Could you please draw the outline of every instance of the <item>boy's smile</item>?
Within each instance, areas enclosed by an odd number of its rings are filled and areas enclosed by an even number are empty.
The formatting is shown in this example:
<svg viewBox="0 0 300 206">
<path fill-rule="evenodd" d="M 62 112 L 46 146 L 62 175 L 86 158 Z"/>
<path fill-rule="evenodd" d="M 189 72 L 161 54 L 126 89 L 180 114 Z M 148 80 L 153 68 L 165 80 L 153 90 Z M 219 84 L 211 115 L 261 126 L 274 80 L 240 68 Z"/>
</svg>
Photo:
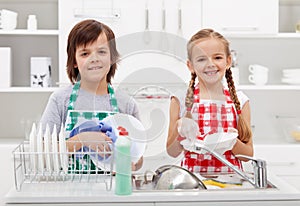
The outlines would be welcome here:
<svg viewBox="0 0 300 206">
<path fill-rule="evenodd" d="M 75 66 L 76 68 L 77 66 L 81 76 L 81 80 L 82 84 L 89 83 L 95 83 L 106 82 L 106 77 L 110 69 L 111 62 L 109 46 L 105 34 L 100 34 L 97 40 L 94 42 L 85 46 L 83 45 L 77 48 L 76 53 L 76 60 L 77 64 Z"/>
</svg>

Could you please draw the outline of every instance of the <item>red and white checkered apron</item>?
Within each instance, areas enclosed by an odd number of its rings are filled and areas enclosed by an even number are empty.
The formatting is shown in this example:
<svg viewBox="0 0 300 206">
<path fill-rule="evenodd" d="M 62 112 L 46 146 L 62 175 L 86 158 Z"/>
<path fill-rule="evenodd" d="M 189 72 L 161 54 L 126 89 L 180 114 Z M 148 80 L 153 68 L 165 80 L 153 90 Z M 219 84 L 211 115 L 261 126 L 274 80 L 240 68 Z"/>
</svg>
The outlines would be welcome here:
<svg viewBox="0 0 300 206">
<path fill-rule="evenodd" d="M 201 135 L 197 138 L 203 140 L 207 134 L 212 134 L 218 132 L 227 132 L 229 128 L 237 128 L 237 117 L 234 105 L 230 97 L 229 91 L 224 89 L 224 94 L 226 97 L 226 101 L 200 100 L 199 95 L 199 88 L 195 88 L 194 95 L 194 104 L 191 112 L 192 112 L 193 117 L 198 123 L 200 130 Z M 185 156 L 181 163 L 181 165 L 187 169 L 192 172 L 209 173 L 231 173 L 234 171 L 231 169 L 209 153 L 201 154 L 185 151 Z M 227 150 L 223 155 L 227 160 L 240 169 L 242 169 L 241 161 L 232 154 L 231 150 Z"/>
</svg>

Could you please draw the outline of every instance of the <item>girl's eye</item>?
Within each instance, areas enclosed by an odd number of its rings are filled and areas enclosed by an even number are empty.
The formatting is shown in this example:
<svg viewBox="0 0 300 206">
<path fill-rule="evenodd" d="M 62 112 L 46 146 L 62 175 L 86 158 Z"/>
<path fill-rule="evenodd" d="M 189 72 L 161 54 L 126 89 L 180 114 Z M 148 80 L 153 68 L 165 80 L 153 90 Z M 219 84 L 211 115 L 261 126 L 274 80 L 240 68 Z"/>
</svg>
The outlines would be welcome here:
<svg viewBox="0 0 300 206">
<path fill-rule="evenodd" d="M 219 59 L 223 59 L 223 56 L 217 56 L 214 58 Z"/>
<path fill-rule="evenodd" d="M 206 60 L 206 58 L 199 58 L 198 57 L 197 62 L 202 62 Z"/>
</svg>

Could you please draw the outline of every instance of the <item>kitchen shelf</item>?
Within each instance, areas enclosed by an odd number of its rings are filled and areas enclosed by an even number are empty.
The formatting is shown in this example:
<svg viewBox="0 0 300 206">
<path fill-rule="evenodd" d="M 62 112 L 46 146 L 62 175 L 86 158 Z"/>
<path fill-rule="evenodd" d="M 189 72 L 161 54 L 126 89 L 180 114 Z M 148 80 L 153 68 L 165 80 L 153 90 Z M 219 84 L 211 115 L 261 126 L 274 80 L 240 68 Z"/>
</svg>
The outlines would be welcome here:
<svg viewBox="0 0 300 206">
<path fill-rule="evenodd" d="M 246 38 L 253 39 L 260 38 L 277 39 L 282 39 L 286 38 L 291 39 L 300 39 L 300 33 L 295 33 L 297 32 L 291 33 L 287 32 L 285 33 L 271 34 L 267 34 L 261 35 L 263 34 L 227 34 L 223 36 L 226 36 L 228 38 L 237 38 L 244 39 L 242 38 L 248 39 Z"/>
<path fill-rule="evenodd" d="M 300 90 L 300 85 L 283 85 L 277 84 L 279 85 L 265 85 L 261 86 L 251 85 L 241 85 L 237 86 L 237 89 L 244 90 L 277 90 L 275 91 L 280 90 Z"/>
<path fill-rule="evenodd" d="M 58 89 L 60 87 L 52 87 L 42 88 L 26 87 L 10 87 L 8 88 L 0 88 L 0 93 L 11 93 L 26 92 L 30 93 L 41 92 L 52 92 Z"/>
<path fill-rule="evenodd" d="M 278 91 L 293 90 L 299 90 L 300 92 L 300 85 L 283 85 L 277 84 L 279 85 L 266 85 L 262 86 L 250 85 L 241 85 L 237 86 L 237 89 L 240 90 L 274 90 Z M 25 87 L 10 87 L 8 88 L 0 88 L 0 93 L 19 92 L 30 92 L 28 93 L 35 92 L 52 92 L 56 90 L 61 87 L 51 87 L 43 88 Z M 124 85 L 125 87 L 123 88 L 126 88 L 126 86 Z M 116 83 L 115 86 L 117 86 Z"/>
<path fill-rule="evenodd" d="M 13 30 L 0 30 L 0 35 L 50 35 L 50 36 L 52 35 L 57 36 L 59 35 L 59 31 L 57 30 L 34 30 L 30 31 L 32 30 L 20 29 L 17 29 Z"/>
</svg>

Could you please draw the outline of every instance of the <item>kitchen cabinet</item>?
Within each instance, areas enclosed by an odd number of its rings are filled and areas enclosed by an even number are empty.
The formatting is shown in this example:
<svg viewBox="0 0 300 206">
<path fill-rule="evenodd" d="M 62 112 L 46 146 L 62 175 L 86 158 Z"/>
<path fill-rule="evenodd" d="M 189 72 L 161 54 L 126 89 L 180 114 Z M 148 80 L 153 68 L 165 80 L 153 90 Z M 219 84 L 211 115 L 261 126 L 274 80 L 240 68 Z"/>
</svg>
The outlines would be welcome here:
<svg viewBox="0 0 300 206">
<path fill-rule="evenodd" d="M 203 0 L 203 17 L 202 19 L 204 28 L 208 27 L 213 28 L 218 31 L 222 33 L 255 34 L 276 34 L 278 31 L 278 0 L 267 0 L 263 1 L 257 0 L 225 0 L 227 1 L 219 0 Z"/>
<path fill-rule="evenodd" d="M 66 42 L 68 33 L 75 23 L 85 18 L 96 18 L 111 26 L 115 32 L 119 42 L 133 33 L 142 38 L 145 30 L 145 7 L 149 7 L 149 30 L 156 32 L 162 31 L 162 14 L 163 2 L 166 9 L 166 35 L 178 34 L 178 9 L 181 5 L 182 13 L 182 39 L 186 40 L 194 33 L 201 28 L 210 5 L 217 0 L 179 0 L 175 1 L 169 0 L 156 0 L 150 1 L 142 0 L 130 0 L 130 2 L 122 0 L 111 0 L 103 1 L 91 0 L 87 1 L 79 0 L 0 0 L 0 8 L 6 8 L 19 12 L 17 30 L 7 31 L 0 30 L 0 46 L 11 46 L 13 55 L 13 88 L 0 89 L 0 98 L 23 99 L 25 103 L 30 101 L 32 97 L 41 96 L 42 104 L 46 103 L 46 99 L 56 88 L 33 89 L 29 87 L 30 72 L 29 57 L 41 55 L 52 57 L 52 66 L 53 72 L 52 83 L 55 87 L 57 82 L 64 83 L 69 83 L 65 70 L 66 58 Z M 275 115 L 295 112 L 299 114 L 299 109 L 296 104 L 300 91 L 300 85 L 289 85 L 281 83 L 282 69 L 289 68 L 300 68 L 299 60 L 300 34 L 294 32 L 294 25 L 300 18 L 300 0 L 283 0 L 253 1 L 244 5 L 238 3 L 233 6 L 233 0 L 223 0 L 214 4 L 217 8 L 219 4 L 224 6 L 225 13 L 220 19 L 235 18 L 231 21 L 240 24 L 239 19 L 260 15 L 258 10 L 267 6 L 266 12 L 273 11 L 273 27 L 278 17 L 278 26 L 279 33 L 257 34 L 245 31 L 241 33 L 225 31 L 224 35 L 228 38 L 231 44 L 231 48 L 236 50 L 238 54 L 238 64 L 240 71 L 240 84 L 237 88 L 244 91 L 250 98 L 255 128 L 255 142 L 260 143 L 266 143 L 272 137 L 277 141 L 271 141 L 275 144 L 285 143 L 276 124 Z M 129 58 L 137 54 L 129 55 L 125 54 L 124 60 L 115 77 L 128 74 L 131 68 L 135 67 L 141 70 L 145 68 L 161 68 L 170 71 L 182 78 L 180 80 L 188 82 L 189 74 L 182 59 L 178 61 L 171 56 L 161 61 L 152 61 L 159 55 L 145 52 L 143 56 L 150 55 L 146 60 L 137 61 Z M 254 63 L 264 65 L 270 69 L 268 85 L 263 86 L 250 85 L 248 81 L 248 66 Z M 26 31 L 26 22 L 28 14 L 36 14 L 38 21 L 38 31 Z M 14 109 L 10 103 L 2 102 L 1 107 L 1 114 Z M 253 4 L 260 5 L 252 15 L 247 15 L 243 8 L 253 10 Z M 35 114 L 36 103 L 28 106 L 28 110 Z M 243 15 L 237 15 L 232 9 L 244 11 Z M 219 10 L 212 10 L 212 15 L 219 15 Z M 157 75 L 157 79 L 165 80 L 164 75 Z M 276 1 L 279 13 L 274 11 L 275 3 Z M 286 102 L 278 103 L 283 95 Z M 137 46 L 137 42 L 133 42 L 129 47 Z M 185 45 L 182 45 L 182 52 L 185 52 Z M 271 4 L 270 9 L 266 2 Z M 44 106 L 40 104 L 39 109 Z M 208 19 L 218 19 L 213 17 Z M 228 5 L 232 8 L 227 9 Z"/>
<path fill-rule="evenodd" d="M 165 33 L 167 37 L 163 40 L 168 43 L 168 52 L 174 55 L 179 55 L 172 49 L 176 43 L 171 39 L 177 35 L 185 41 L 200 28 L 207 27 L 212 27 L 219 30 L 232 41 L 232 47 L 239 52 L 240 68 L 245 69 L 250 63 L 257 62 L 266 63 L 266 57 L 268 61 L 275 60 L 272 64 L 278 67 L 284 63 L 284 67 L 298 67 L 296 57 L 269 58 L 273 56 L 282 55 L 277 53 L 279 47 L 286 45 L 284 49 L 289 51 L 292 55 L 297 54 L 300 35 L 295 33 L 295 25 L 300 18 L 300 0 L 278 0 L 255 1 L 247 0 L 243 1 L 235 0 L 156 0 L 150 1 L 131 0 L 130 2 L 118 0 L 97 1 L 93 0 L 88 1 L 78 0 L 47 0 L 43 1 L 19 0 L 6 1 L 0 0 L 0 7 L 13 10 L 19 13 L 17 30 L 9 31 L 0 30 L 0 46 L 12 46 L 12 87 L 30 87 L 30 56 L 50 56 L 52 60 L 52 86 L 69 83 L 65 70 L 66 58 L 66 42 L 68 33 L 74 24 L 82 19 L 89 18 L 97 18 L 112 27 L 119 41 L 133 34 L 138 34 L 142 39 L 145 32 L 146 22 L 145 9 L 149 10 L 148 22 L 150 31 Z M 38 31 L 26 31 L 26 22 L 28 14 L 36 14 L 38 21 Z M 247 75 L 242 75 L 242 89 L 258 90 L 262 87 L 247 86 Z M 273 87 L 272 85 L 282 85 L 279 78 L 273 81 L 272 73 L 267 89 L 278 90 L 277 86 Z M 166 14 L 164 31 L 162 26 L 163 22 L 162 11 L 164 7 Z M 181 16 L 182 32 L 179 28 L 179 8 L 181 8 Z M 182 44 L 181 54 L 185 52 L 185 45 Z M 299 89 L 297 86 L 283 88 L 289 89 Z M 256 27 L 253 31 L 245 26 Z M 265 49 L 257 50 L 257 46 L 261 46 Z M 241 46 L 236 46 L 236 42 L 241 42 Z M 223 30 L 220 26 L 224 26 L 228 29 Z M 248 53 L 241 53 L 245 48 Z M 288 59 L 287 63 L 282 61 Z M 262 45 L 262 40 L 266 46 Z"/>
<path fill-rule="evenodd" d="M 300 167 L 299 157 L 300 153 L 300 145 L 286 145 L 288 144 L 280 145 L 274 145 L 267 144 L 263 145 L 255 145 L 255 156 L 258 158 L 263 159 L 267 161 L 267 171 L 271 172 L 281 178 L 285 181 L 292 185 L 296 188 L 300 190 L 300 173 L 299 175 Z"/>
<path fill-rule="evenodd" d="M 52 61 L 52 85 L 55 86 L 58 79 L 58 13 L 57 0 L 45 0 L 41 1 L 35 0 L 36 1 L 28 0 L 12 0 L 8 1 L 4 0 L 0 0 L 0 9 L 8 9 L 18 13 L 17 22 L 17 28 L 14 30 L 0 30 L 0 47 L 11 47 L 11 54 L 12 66 L 11 70 L 12 87 L 30 87 L 30 57 L 35 56 L 42 56 L 51 57 Z M 38 30 L 34 31 L 27 31 L 27 19 L 29 14 L 35 14 L 37 17 Z"/>
<path fill-rule="evenodd" d="M 201 27 L 201 0 L 155 0 L 151 1 L 145 0 L 134 0 L 126 1 L 122 0 L 108 1 L 92 1 L 70 0 L 59 1 L 60 15 L 64 17 L 59 19 L 60 36 L 59 36 L 60 68 L 64 68 L 67 57 L 66 48 L 67 36 L 73 25 L 83 19 L 90 18 L 97 19 L 111 27 L 116 36 L 117 46 L 123 60 L 119 63 L 121 68 L 129 58 L 134 56 L 136 59 L 131 67 L 138 68 L 139 63 L 152 58 L 152 53 L 161 53 L 160 59 L 157 57 L 155 62 L 161 66 L 165 64 L 164 60 L 170 56 L 174 56 L 179 53 L 184 53 L 187 39 Z M 60 69 L 59 76 L 60 83 L 68 83 L 69 81 L 64 69 Z M 129 71 L 119 74 L 123 69 L 119 69 L 116 76 L 128 75 Z M 135 54 L 143 54 L 150 55 L 145 58 Z M 175 51 L 176 44 L 180 44 L 179 51 Z M 179 17 L 179 8 L 181 11 L 181 17 Z M 178 74 L 178 76 L 187 76 L 184 74 Z M 119 78 L 124 80 L 124 76 Z M 148 10 L 148 15 L 145 11 Z M 181 21 L 182 30 L 180 26 Z"/>
</svg>

